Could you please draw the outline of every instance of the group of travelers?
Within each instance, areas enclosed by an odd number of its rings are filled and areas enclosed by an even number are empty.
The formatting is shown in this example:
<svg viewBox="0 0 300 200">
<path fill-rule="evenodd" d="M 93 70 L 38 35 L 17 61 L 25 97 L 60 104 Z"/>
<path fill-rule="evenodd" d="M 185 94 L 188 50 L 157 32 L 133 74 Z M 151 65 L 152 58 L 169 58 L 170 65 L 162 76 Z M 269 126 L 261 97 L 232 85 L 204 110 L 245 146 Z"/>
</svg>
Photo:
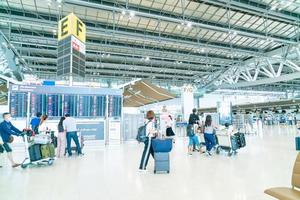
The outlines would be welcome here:
<svg viewBox="0 0 300 200">
<path fill-rule="evenodd" d="M 58 133 L 57 138 L 57 148 L 56 157 L 59 158 L 65 156 L 67 152 L 69 157 L 72 156 L 71 140 L 73 140 L 76 146 L 76 151 L 79 156 L 85 155 L 82 152 L 77 133 L 77 129 L 76 122 L 75 118 L 71 117 L 70 114 L 65 114 L 65 116 L 61 117 L 59 122 L 57 126 Z M 21 164 L 15 162 L 13 158 L 11 144 L 14 140 L 13 136 L 24 136 L 23 132 L 12 125 L 11 120 L 12 119 L 11 114 L 7 112 L 2 115 L 3 120 L 0 124 L 0 161 L 2 161 L 1 157 L 4 152 L 5 151 L 10 162 L 12 167 L 15 168 L 21 165 Z M 37 113 L 35 117 L 31 120 L 30 125 L 31 130 L 33 131 L 35 135 L 44 134 L 50 134 L 51 132 L 47 122 L 48 116 Z M 0 162 L 0 169 L 2 166 Z"/>
<path fill-rule="evenodd" d="M 72 156 L 71 140 L 73 140 L 76 146 L 76 150 L 78 154 L 79 155 L 83 155 L 79 141 L 77 133 L 76 119 L 70 116 L 70 114 L 66 114 L 62 117 L 61 117 L 57 126 L 58 133 L 57 138 L 57 148 L 56 157 L 58 158 L 63 157 L 66 153 L 66 148 L 67 150 L 68 156 Z M 35 118 L 32 119 L 30 123 L 31 127 L 35 134 L 50 134 L 51 132 L 51 128 L 50 130 L 49 125 L 47 122 L 48 116 L 46 115 L 42 115 L 41 113 L 37 113 Z"/>
<path fill-rule="evenodd" d="M 189 138 L 188 150 L 188 154 L 191 155 L 193 151 L 197 151 L 202 153 L 206 153 L 206 154 L 211 157 L 213 148 L 216 146 L 216 138 L 215 136 L 217 128 L 214 124 L 212 120 L 212 115 L 207 115 L 204 123 L 200 119 L 196 109 L 193 109 L 192 115 L 190 113 L 188 124 L 188 132 L 187 134 Z M 150 155 L 154 158 L 154 152 L 151 144 L 153 140 L 158 136 L 159 132 L 157 128 L 157 123 L 155 117 L 155 113 L 151 110 L 146 113 L 146 120 L 145 122 L 147 139 L 144 142 L 144 148 L 140 162 L 139 169 L 141 172 L 146 171 L 146 169 Z M 169 115 L 167 120 L 166 133 L 162 133 L 167 137 L 170 136 L 174 136 L 175 134 L 172 129 L 173 120 L 171 115 Z M 201 131 L 204 135 L 206 151 L 202 150 L 197 134 Z"/>
<path fill-rule="evenodd" d="M 216 145 L 216 139 L 215 135 L 217 128 L 213 122 L 212 121 L 212 117 L 211 115 L 207 115 L 205 121 L 200 120 L 198 113 L 197 115 L 197 111 L 195 108 L 192 110 L 192 114 L 190 114 L 188 123 L 187 132 L 189 139 L 188 152 L 191 156 L 193 151 L 197 151 L 203 153 L 205 153 L 210 156 L 212 155 L 212 150 Z M 206 151 L 203 151 L 200 144 L 199 139 L 197 135 L 199 133 L 203 133 L 204 135 L 205 144 L 206 148 Z"/>
</svg>

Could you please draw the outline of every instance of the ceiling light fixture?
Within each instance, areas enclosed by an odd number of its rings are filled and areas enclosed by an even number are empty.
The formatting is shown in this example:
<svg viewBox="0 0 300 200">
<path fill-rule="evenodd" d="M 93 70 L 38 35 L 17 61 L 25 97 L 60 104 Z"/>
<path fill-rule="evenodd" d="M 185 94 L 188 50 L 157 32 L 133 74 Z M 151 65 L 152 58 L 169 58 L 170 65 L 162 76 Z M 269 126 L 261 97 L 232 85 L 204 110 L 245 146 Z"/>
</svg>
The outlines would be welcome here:
<svg viewBox="0 0 300 200">
<path fill-rule="evenodd" d="M 130 11 L 130 17 L 134 17 L 135 16 L 135 12 L 134 11 Z"/>
<path fill-rule="evenodd" d="M 188 22 L 186 26 L 189 28 L 193 27 L 192 26 L 192 22 Z"/>
</svg>

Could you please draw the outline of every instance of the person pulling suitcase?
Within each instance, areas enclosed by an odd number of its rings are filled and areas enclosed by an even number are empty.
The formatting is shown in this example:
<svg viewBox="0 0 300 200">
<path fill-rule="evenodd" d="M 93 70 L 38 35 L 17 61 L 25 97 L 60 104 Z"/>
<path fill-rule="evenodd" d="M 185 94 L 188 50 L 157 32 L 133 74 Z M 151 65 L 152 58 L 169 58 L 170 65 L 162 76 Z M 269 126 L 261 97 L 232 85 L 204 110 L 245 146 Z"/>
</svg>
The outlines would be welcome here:
<svg viewBox="0 0 300 200">
<path fill-rule="evenodd" d="M 152 145 L 152 140 L 157 136 L 157 132 L 155 118 L 155 113 L 151 110 L 147 112 L 146 117 L 147 120 L 144 126 L 145 130 L 145 139 L 143 139 L 144 147 L 144 148 L 141 159 L 139 169 L 140 172 L 145 172 L 146 170 L 150 155 L 154 158 L 154 153 Z M 143 141 L 141 140 L 137 138 L 140 142 Z M 138 136 L 139 138 L 139 135 Z"/>
</svg>

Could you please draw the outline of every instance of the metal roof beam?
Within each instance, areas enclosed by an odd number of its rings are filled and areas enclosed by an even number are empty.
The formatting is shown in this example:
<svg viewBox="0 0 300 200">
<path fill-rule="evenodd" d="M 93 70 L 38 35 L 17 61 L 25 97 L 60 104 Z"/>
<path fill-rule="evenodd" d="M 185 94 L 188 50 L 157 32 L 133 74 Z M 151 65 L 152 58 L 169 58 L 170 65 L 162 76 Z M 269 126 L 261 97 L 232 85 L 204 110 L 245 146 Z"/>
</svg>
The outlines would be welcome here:
<svg viewBox="0 0 300 200">
<path fill-rule="evenodd" d="M 96 27 L 98 28 L 92 27 L 87 27 L 87 33 L 88 39 L 97 38 L 101 37 L 107 39 L 117 38 L 121 39 L 122 38 L 129 39 L 133 41 L 139 40 L 142 42 L 156 43 L 156 44 L 161 46 L 165 44 L 179 46 L 177 45 L 186 46 L 194 49 L 205 48 L 215 50 L 217 51 L 222 50 L 232 52 L 233 48 L 240 53 L 244 53 L 249 56 L 254 55 L 259 56 L 264 54 L 253 49 L 252 50 L 235 46 L 229 46 L 226 44 L 218 44 L 198 43 L 197 41 L 193 41 L 163 37 L 148 35 L 143 34 L 139 33 L 128 32 L 119 30 L 111 30 L 104 28 Z M 39 30 L 47 31 L 49 33 L 53 34 L 53 30 L 57 28 L 57 23 L 46 20 L 39 19 L 35 19 L 27 17 L 14 16 L 5 14 L 0 14 L 0 17 L 4 17 L 6 19 L 0 19 L 0 22 L 10 24 L 15 24 L 33 27 L 35 27 Z"/>
<path fill-rule="evenodd" d="M 200 0 L 202 1 L 197 0 L 193 0 L 191 1 L 198 2 L 203 2 L 207 3 L 211 5 L 214 5 L 225 8 L 228 8 L 236 12 L 242 12 L 262 17 L 267 17 L 265 18 L 270 19 L 295 25 L 298 25 L 300 15 L 296 13 L 291 13 L 286 11 L 284 12 L 280 12 L 269 9 L 271 8 L 271 6 L 261 3 L 257 1 L 250 1 L 232 0 L 228 2 L 228 0 Z"/>
<path fill-rule="evenodd" d="M 269 85 L 273 83 L 283 82 L 290 81 L 294 79 L 296 79 L 300 78 L 300 72 L 296 72 L 296 73 L 282 75 L 278 77 L 272 78 L 267 78 L 254 81 L 247 82 L 243 82 L 234 84 L 225 84 L 218 87 L 221 89 L 239 88 L 245 87 L 248 87 L 262 85 L 268 84 Z"/>
<path fill-rule="evenodd" d="M 154 50 L 121 46 L 106 44 L 100 44 L 88 42 L 86 43 L 87 51 L 91 51 L 95 52 L 96 51 L 109 53 L 113 53 L 120 52 L 120 55 L 135 56 L 133 55 L 140 56 L 148 56 L 154 57 L 152 58 L 166 59 L 181 60 L 179 61 L 193 62 L 194 64 L 201 63 L 205 63 L 213 65 L 228 66 L 233 62 L 233 60 L 222 58 L 204 56 L 179 53 L 168 52 L 166 51 Z M 11 33 L 11 39 L 12 43 L 18 44 L 14 41 L 20 42 L 21 44 L 34 45 L 40 43 L 47 45 L 52 45 L 55 49 L 57 46 L 57 40 L 53 38 L 49 38 L 45 39 L 45 37 L 34 36 L 21 34 L 17 34 Z M 110 52 L 107 50 L 113 48 L 114 50 Z M 124 51 L 131 52 L 126 54 Z M 152 56 L 151 55 L 156 55 Z"/>
<path fill-rule="evenodd" d="M 65 0 L 64 3 L 79 6 L 90 7 L 90 8 L 107 10 L 109 11 L 122 13 L 123 10 L 124 12 L 124 8 L 94 3 L 78 0 Z M 284 39 L 276 37 L 268 37 L 258 32 L 251 32 L 240 30 L 234 29 L 230 29 L 237 32 L 237 34 L 253 38 L 259 38 L 264 39 L 271 38 L 275 41 L 288 44 L 293 44 L 297 42 L 290 39 Z M 181 24 L 183 20 L 179 18 L 170 17 L 156 14 L 153 14 L 149 12 L 134 11 L 137 16 L 160 20 Z M 198 22 L 193 22 L 193 26 L 197 26 L 198 27 L 216 31 L 224 32 L 227 33 L 229 28 L 225 28 L 220 26 L 216 26 Z"/>
</svg>

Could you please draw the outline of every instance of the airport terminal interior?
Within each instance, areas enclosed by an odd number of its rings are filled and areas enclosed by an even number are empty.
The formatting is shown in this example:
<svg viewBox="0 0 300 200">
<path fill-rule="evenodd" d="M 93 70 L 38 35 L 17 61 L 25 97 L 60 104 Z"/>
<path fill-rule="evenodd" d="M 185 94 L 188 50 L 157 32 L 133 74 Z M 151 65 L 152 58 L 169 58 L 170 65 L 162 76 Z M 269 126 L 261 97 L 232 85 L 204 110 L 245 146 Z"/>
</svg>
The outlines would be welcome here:
<svg viewBox="0 0 300 200">
<path fill-rule="evenodd" d="M 300 0 L 0 0 L 0 200 L 178 200 L 187 199 L 220 200 L 300 200 Z"/>
</svg>

